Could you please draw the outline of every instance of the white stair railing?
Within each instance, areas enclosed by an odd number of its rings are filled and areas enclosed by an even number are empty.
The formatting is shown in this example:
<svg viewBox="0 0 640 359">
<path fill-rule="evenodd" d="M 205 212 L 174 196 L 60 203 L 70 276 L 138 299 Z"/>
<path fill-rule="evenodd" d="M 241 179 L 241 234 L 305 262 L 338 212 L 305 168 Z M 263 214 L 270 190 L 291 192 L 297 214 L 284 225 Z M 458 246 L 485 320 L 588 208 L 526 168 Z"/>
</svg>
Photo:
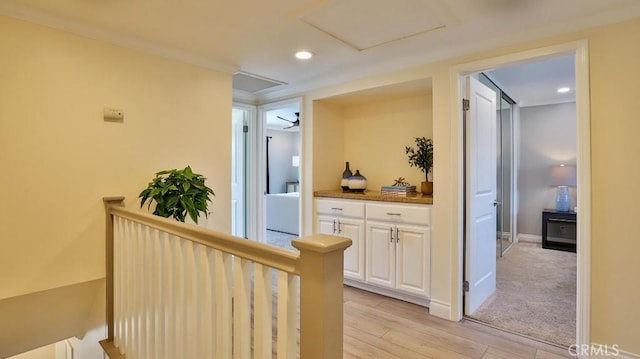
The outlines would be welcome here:
<svg viewBox="0 0 640 359">
<path fill-rule="evenodd" d="M 342 358 L 343 251 L 352 243 L 349 239 L 320 235 L 292 241 L 299 252 L 294 252 L 127 209 L 122 206 L 123 197 L 104 198 L 106 207 L 107 337 L 101 344 L 110 358 L 148 359 L 209 358 L 297 358 L 297 325 L 300 329 L 300 358 Z M 300 320 L 296 317 L 299 303 Z"/>
</svg>

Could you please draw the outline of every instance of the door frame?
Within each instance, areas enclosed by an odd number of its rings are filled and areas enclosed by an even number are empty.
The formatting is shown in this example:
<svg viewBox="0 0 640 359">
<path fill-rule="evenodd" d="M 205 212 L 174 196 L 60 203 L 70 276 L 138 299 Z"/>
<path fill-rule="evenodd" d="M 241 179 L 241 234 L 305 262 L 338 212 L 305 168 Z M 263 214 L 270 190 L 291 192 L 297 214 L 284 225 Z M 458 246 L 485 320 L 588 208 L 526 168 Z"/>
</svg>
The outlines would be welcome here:
<svg viewBox="0 0 640 359">
<path fill-rule="evenodd" d="M 256 170 L 255 175 L 251 177 L 251 182 L 250 187 L 255 188 L 255 197 L 252 202 L 256 214 L 255 221 L 255 233 L 254 240 L 261 242 L 266 242 L 266 202 L 264 199 L 266 191 L 266 164 L 264 160 L 264 154 L 262 150 L 266 148 L 266 112 L 296 104 L 302 117 L 303 100 L 302 96 L 268 103 L 257 106 L 257 116 L 256 137 L 253 142 L 254 143 L 257 155 L 252 159 L 252 166 Z M 300 126 L 300 137 L 301 145 L 299 179 L 300 184 L 299 211 L 299 231 L 301 236 L 303 225 L 301 221 L 303 184 L 303 172 L 302 170 L 304 161 L 303 138 L 302 134 L 303 128 L 304 118 L 302 118 Z"/>
<path fill-rule="evenodd" d="M 253 178 L 256 171 L 255 164 L 257 149 L 256 144 L 257 122 L 257 106 L 234 101 L 231 107 L 241 109 L 247 111 L 249 115 L 247 126 L 248 126 L 246 154 L 245 158 L 247 162 L 245 165 L 246 172 L 244 185 L 245 189 L 244 198 L 246 220 L 245 229 L 246 227 L 245 238 L 256 238 L 256 225 L 257 211 L 254 205 L 257 195 L 257 191 L 251 178 Z"/>
<path fill-rule="evenodd" d="M 465 217 L 464 196 L 464 150 L 462 100 L 464 96 L 462 80 L 467 75 L 500 67 L 564 55 L 575 54 L 575 74 L 577 122 L 577 202 L 581 204 L 578 212 L 577 245 L 577 283 L 576 306 L 576 345 L 590 344 L 590 302 L 591 290 L 590 286 L 591 220 L 591 171 L 590 166 L 591 158 L 588 47 L 588 40 L 580 40 L 481 60 L 457 65 L 450 68 L 450 88 L 451 94 L 450 113 L 452 117 L 451 126 L 451 154 L 450 161 L 454 164 L 451 169 L 451 177 L 454 183 L 453 194 L 457 201 L 453 211 L 454 240 L 452 248 L 452 304 L 451 313 L 454 320 L 461 320 L 463 316 L 464 234 Z"/>
</svg>

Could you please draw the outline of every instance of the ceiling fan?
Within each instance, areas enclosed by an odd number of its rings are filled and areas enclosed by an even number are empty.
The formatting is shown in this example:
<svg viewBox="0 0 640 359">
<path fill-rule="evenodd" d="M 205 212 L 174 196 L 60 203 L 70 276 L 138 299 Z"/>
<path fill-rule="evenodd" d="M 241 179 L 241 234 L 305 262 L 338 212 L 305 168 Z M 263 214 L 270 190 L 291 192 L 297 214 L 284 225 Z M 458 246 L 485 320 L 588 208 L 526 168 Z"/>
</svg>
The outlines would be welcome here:
<svg viewBox="0 0 640 359">
<path fill-rule="evenodd" d="M 280 116 L 277 116 L 277 118 L 291 123 L 291 125 L 287 127 L 283 128 L 284 129 L 289 129 L 295 127 L 299 127 L 300 123 L 299 112 L 295 112 L 296 120 L 294 121 L 289 120 L 284 118 Z"/>
</svg>

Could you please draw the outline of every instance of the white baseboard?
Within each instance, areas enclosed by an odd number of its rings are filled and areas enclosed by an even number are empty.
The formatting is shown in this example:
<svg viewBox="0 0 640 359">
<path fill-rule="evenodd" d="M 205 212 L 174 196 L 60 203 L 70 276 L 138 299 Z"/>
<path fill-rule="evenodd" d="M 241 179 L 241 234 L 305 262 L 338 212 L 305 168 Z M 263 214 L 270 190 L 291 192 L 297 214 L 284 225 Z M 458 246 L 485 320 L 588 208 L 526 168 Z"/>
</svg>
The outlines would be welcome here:
<svg viewBox="0 0 640 359">
<path fill-rule="evenodd" d="M 390 289 L 366 283 L 360 281 L 347 278 L 344 278 L 344 284 L 350 286 L 375 293 L 394 298 L 399 299 L 411 303 L 430 308 L 430 304 L 431 302 L 428 298 L 400 292 Z"/>
<path fill-rule="evenodd" d="M 537 235 L 520 233 L 517 237 L 518 242 L 523 241 L 521 242 L 536 243 L 542 243 L 542 237 L 541 235 Z"/>
<path fill-rule="evenodd" d="M 431 299 L 429 307 L 429 313 L 437 317 L 449 320 L 453 320 L 452 319 L 451 307 L 449 303 L 442 302 L 437 300 Z"/>
<path fill-rule="evenodd" d="M 617 345 L 611 345 L 607 346 L 595 343 L 592 343 L 592 354 L 588 356 L 580 356 L 580 358 L 601 359 L 617 358 L 624 359 L 640 359 L 640 354 L 636 354 L 624 351 L 618 348 Z"/>
</svg>

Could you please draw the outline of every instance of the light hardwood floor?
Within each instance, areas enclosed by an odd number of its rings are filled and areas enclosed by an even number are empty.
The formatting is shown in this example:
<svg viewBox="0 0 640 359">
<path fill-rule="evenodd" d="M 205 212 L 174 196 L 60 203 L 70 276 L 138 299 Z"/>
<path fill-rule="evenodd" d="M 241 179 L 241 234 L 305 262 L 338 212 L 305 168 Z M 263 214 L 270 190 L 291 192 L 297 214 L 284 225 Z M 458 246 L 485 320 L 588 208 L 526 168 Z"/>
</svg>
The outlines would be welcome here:
<svg viewBox="0 0 640 359">
<path fill-rule="evenodd" d="M 495 329 L 470 321 L 453 322 L 431 316 L 426 308 L 350 287 L 344 286 L 344 358 L 399 358 L 404 359 L 433 358 L 454 359 L 461 358 L 504 359 L 517 359 L 521 358 L 538 359 L 572 358 L 567 350 Z"/>
</svg>

